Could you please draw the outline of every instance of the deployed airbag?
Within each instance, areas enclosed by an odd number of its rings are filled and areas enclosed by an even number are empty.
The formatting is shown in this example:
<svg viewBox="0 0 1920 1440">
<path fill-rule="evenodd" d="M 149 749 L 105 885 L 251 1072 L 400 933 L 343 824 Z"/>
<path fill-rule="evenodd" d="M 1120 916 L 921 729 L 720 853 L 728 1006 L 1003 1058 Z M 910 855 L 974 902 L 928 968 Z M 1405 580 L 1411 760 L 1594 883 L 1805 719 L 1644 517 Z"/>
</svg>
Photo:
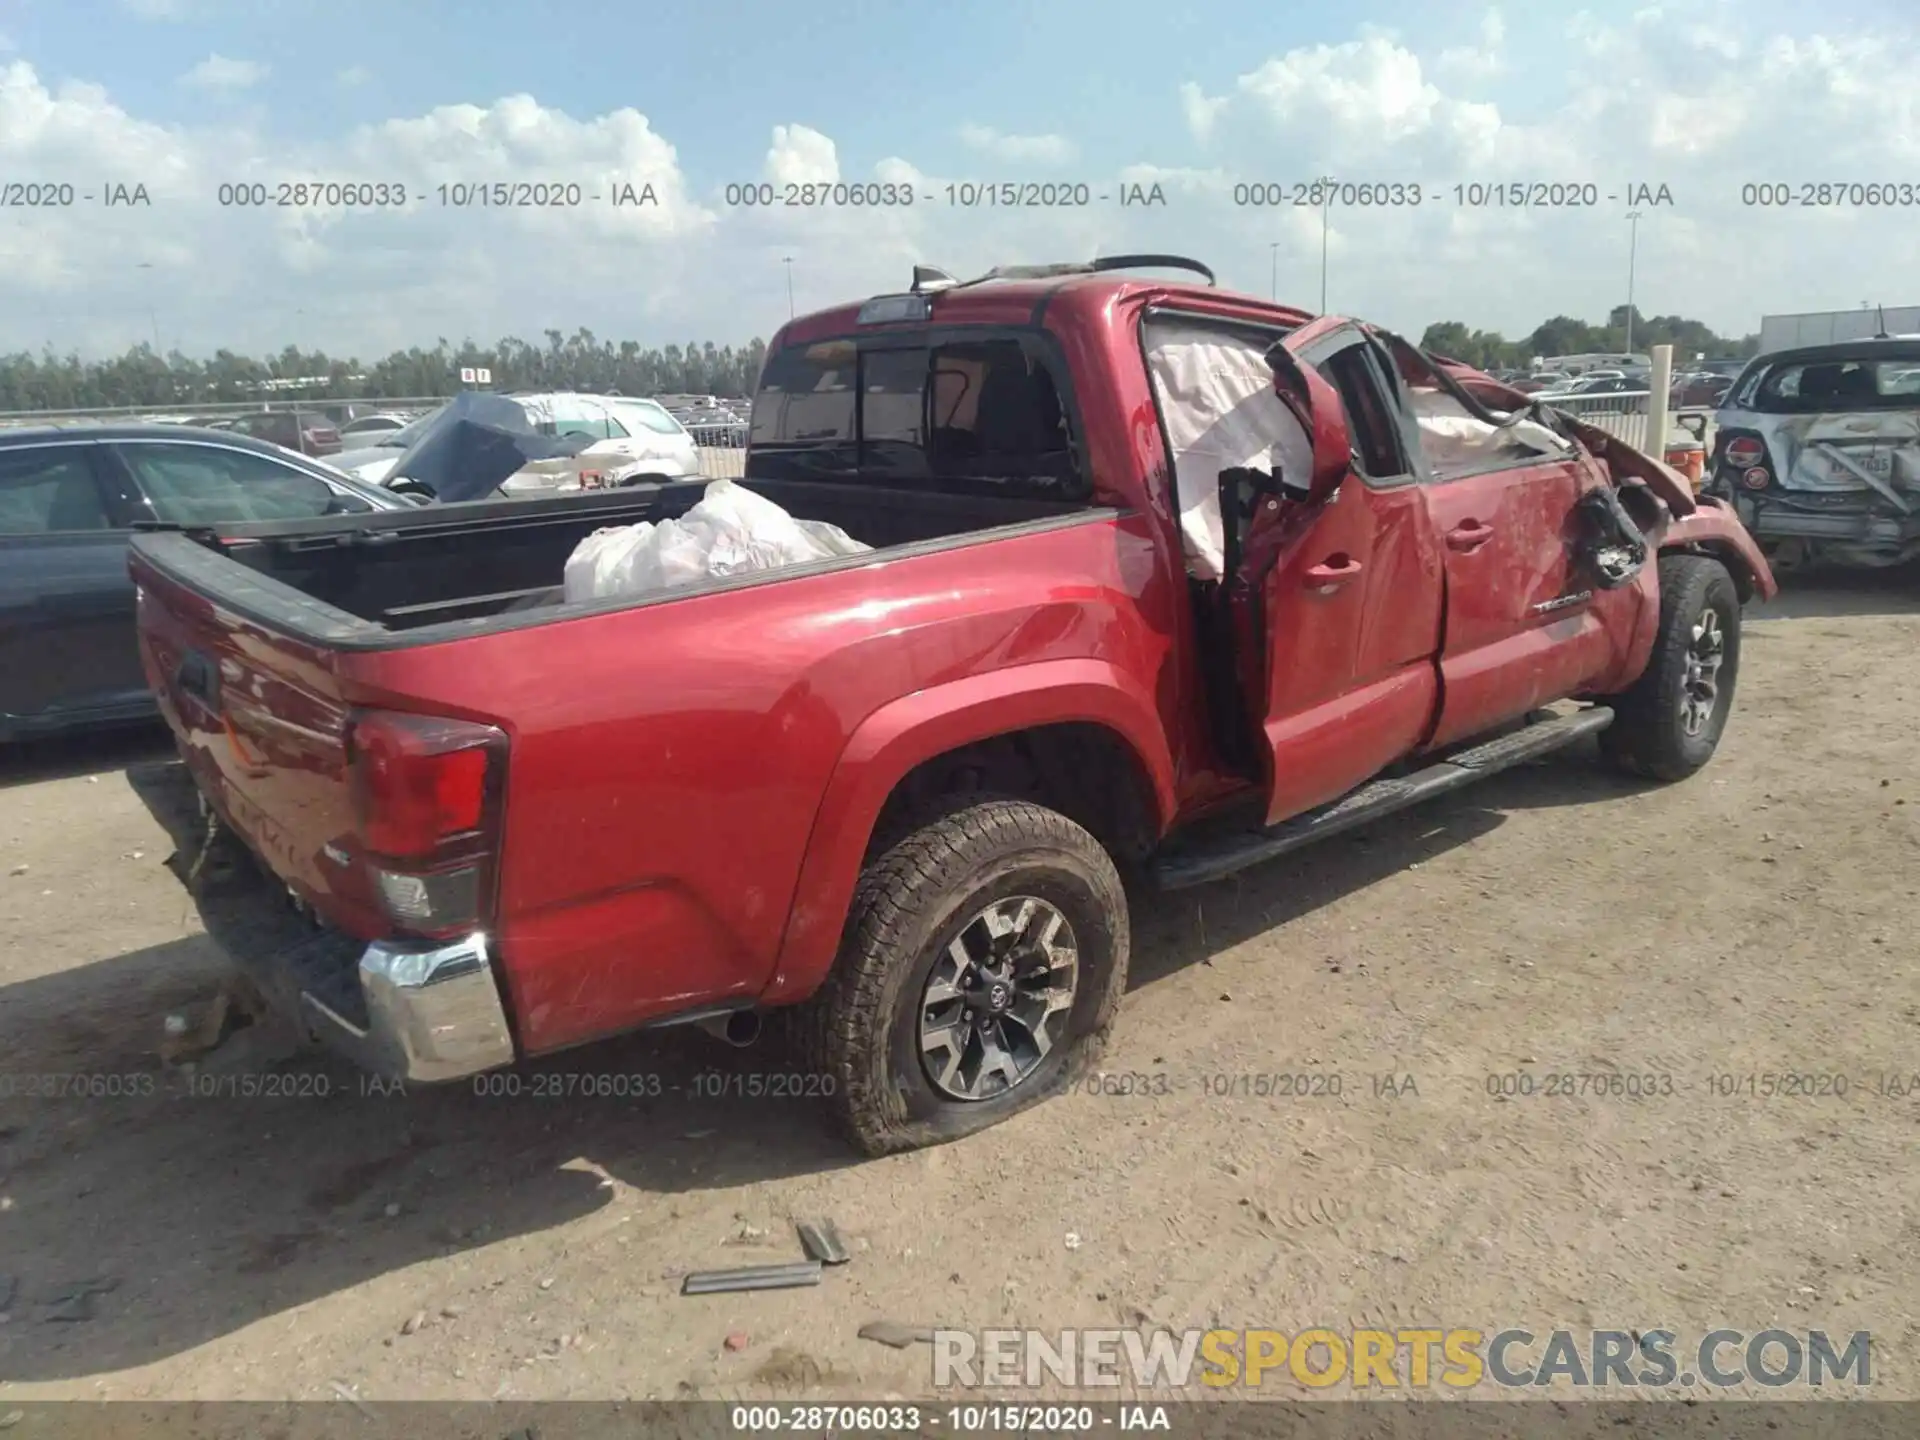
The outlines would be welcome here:
<svg viewBox="0 0 1920 1440">
<path fill-rule="evenodd" d="M 748 572 L 768 570 L 868 552 L 872 549 L 829 523 L 797 519 L 776 504 L 725 478 L 708 484 L 701 500 L 681 518 L 598 530 L 580 542 L 566 563 L 562 592 L 567 603 L 618 596 L 638 596 Z"/>
<path fill-rule="evenodd" d="M 1182 543 L 1189 573 L 1198 580 L 1221 580 L 1226 560 L 1220 477 L 1225 470 L 1250 467 L 1306 484 L 1312 472 L 1312 442 L 1294 413 L 1277 395 L 1274 373 L 1265 358 L 1268 342 L 1238 336 L 1217 328 L 1170 320 L 1148 322 L 1145 337 L 1149 369 L 1173 458 Z"/>
<path fill-rule="evenodd" d="M 1474 416 L 1455 398 L 1437 387 L 1409 386 L 1407 392 L 1421 436 L 1423 453 L 1434 470 L 1441 475 L 1491 467 L 1505 460 L 1544 456 L 1570 456 L 1574 448 L 1551 429 L 1532 420 L 1522 419 L 1497 427 Z"/>
</svg>

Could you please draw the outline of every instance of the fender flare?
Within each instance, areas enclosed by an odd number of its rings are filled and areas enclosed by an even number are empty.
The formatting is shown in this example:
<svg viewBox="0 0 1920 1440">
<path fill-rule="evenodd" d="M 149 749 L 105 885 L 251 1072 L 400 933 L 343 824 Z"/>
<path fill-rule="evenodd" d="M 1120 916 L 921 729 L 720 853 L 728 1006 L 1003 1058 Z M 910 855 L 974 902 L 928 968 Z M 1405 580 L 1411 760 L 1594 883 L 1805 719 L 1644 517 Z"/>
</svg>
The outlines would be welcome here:
<svg viewBox="0 0 1920 1440">
<path fill-rule="evenodd" d="M 1658 537 L 1659 552 L 1692 551 L 1709 554 L 1735 571 L 1735 581 L 1764 601 L 1776 597 L 1779 584 L 1758 544 L 1730 508 L 1712 497 L 1702 496 L 1691 513 L 1672 519 Z"/>
<path fill-rule="evenodd" d="M 1071 659 L 1016 666 L 917 691 L 880 707 L 853 731 L 830 777 L 816 813 L 773 974 L 761 998 L 768 1004 L 795 1003 L 814 991 L 833 964 L 873 829 L 896 785 L 921 763 L 963 746 L 1047 724 L 1090 723 L 1111 730 L 1133 755 L 1150 787 L 1157 828 L 1164 835 L 1175 812 L 1174 767 L 1164 725 L 1146 687 L 1118 667 L 1102 660 Z"/>
</svg>

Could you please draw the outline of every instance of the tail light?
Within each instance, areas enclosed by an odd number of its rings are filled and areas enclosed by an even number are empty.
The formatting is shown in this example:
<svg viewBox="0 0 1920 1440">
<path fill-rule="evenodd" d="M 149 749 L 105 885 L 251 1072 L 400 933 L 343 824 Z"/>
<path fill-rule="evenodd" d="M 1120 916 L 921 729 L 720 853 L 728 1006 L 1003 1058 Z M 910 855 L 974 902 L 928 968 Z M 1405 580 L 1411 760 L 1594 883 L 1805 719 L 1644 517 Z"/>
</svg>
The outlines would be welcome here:
<svg viewBox="0 0 1920 1440">
<path fill-rule="evenodd" d="M 1724 452 L 1724 458 L 1731 467 L 1744 470 L 1761 463 L 1766 457 L 1765 446 L 1760 439 L 1750 436 L 1739 436 L 1729 440 Z"/>
<path fill-rule="evenodd" d="M 394 712 L 368 711 L 355 715 L 349 739 L 354 804 L 364 861 L 387 914 L 404 930 L 433 938 L 456 936 L 480 927 L 490 912 L 508 737 L 496 727 L 466 721 Z"/>
<path fill-rule="evenodd" d="M 1740 477 L 1741 484 L 1746 488 L 1754 490 L 1765 489 L 1771 481 L 1771 475 L 1764 467 L 1752 466 L 1744 471 Z"/>
</svg>

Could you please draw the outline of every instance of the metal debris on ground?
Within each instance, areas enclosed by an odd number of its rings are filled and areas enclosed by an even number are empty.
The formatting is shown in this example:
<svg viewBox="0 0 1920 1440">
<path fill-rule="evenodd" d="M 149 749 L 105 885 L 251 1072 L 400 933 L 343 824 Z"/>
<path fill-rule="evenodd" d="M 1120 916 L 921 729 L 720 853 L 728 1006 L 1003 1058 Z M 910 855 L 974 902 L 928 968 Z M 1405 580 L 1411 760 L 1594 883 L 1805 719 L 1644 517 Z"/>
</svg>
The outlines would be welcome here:
<svg viewBox="0 0 1920 1440">
<path fill-rule="evenodd" d="M 816 1259 L 795 1262 L 718 1271 L 689 1273 L 684 1280 L 681 1294 L 700 1295 L 819 1285 L 822 1277 L 821 1263 Z"/>
<path fill-rule="evenodd" d="M 378 1418 L 376 1413 L 354 1389 L 343 1382 L 336 1379 L 329 1382 L 330 1388 L 342 1399 L 348 1402 L 369 1419 Z"/>
<path fill-rule="evenodd" d="M 935 1330 L 932 1326 L 912 1325 L 884 1319 L 869 1322 L 858 1330 L 858 1337 L 898 1349 L 905 1349 L 917 1343 L 933 1343 Z"/>
<path fill-rule="evenodd" d="M 834 1266 L 848 1263 L 850 1256 L 833 1221 L 829 1218 L 814 1222 L 804 1222 L 796 1226 L 803 1248 L 809 1257 L 825 1265 Z"/>
</svg>

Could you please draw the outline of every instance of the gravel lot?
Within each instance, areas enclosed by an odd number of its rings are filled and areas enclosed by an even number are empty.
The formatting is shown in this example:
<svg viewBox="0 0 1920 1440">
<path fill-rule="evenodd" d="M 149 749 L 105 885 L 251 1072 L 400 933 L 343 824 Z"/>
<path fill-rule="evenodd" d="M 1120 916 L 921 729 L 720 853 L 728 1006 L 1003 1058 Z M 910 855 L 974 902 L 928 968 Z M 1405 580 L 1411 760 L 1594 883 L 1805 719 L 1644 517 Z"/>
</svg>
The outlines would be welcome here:
<svg viewBox="0 0 1920 1440">
<path fill-rule="evenodd" d="M 869 1319 L 952 1325 L 1470 1326 L 1871 1329 L 1876 1396 L 1919 1398 L 1920 1004 L 1912 934 L 1920 866 L 1920 582 L 1910 575 L 1804 580 L 1750 621 L 1738 709 L 1718 759 L 1692 783 L 1643 789 L 1574 752 L 1196 894 L 1136 901 L 1135 985 L 1109 1067 L 1172 1093 L 1068 1097 L 964 1144 L 875 1163 L 852 1163 L 805 1101 L 691 1098 L 695 1074 L 777 1069 L 779 1057 L 692 1036 L 579 1050 L 547 1070 L 663 1077 L 658 1099 L 488 1098 L 467 1087 L 373 1097 L 343 1067 L 297 1061 L 304 1097 L 195 1096 L 156 1057 L 164 1016 L 210 995 L 221 963 L 166 860 L 171 847 L 129 778 L 152 782 L 169 751 L 153 733 L 39 747 L 0 762 L 0 1398 L 336 1398 L 336 1381 L 369 1398 L 863 1396 L 922 1392 L 928 1355 L 856 1339 Z M 856 1253 L 815 1290 L 683 1299 L 682 1272 L 791 1258 L 795 1219 L 832 1215 Z M 1279 1100 L 1205 1078 L 1307 1072 L 1339 1075 L 1339 1095 Z M 145 1094 L 48 1099 L 23 1093 L 32 1074 L 92 1075 Z M 1553 1074 L 1648 1077 L 1653 1094 L 1544 1094 Z M 1845 1076 L 1846 1095 L 1768 1097 L 1765 1076 Z M 1535 1094 L 1490 1095 L 1488 1078 L 1525 1072 Z"/>
</svg>

